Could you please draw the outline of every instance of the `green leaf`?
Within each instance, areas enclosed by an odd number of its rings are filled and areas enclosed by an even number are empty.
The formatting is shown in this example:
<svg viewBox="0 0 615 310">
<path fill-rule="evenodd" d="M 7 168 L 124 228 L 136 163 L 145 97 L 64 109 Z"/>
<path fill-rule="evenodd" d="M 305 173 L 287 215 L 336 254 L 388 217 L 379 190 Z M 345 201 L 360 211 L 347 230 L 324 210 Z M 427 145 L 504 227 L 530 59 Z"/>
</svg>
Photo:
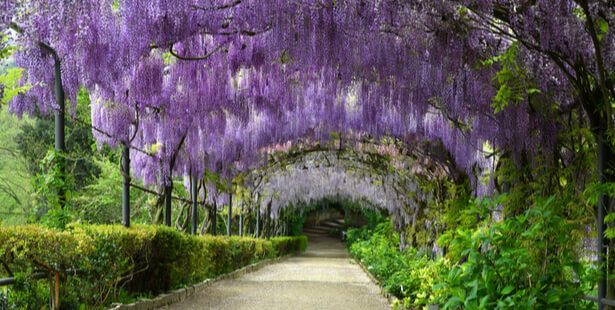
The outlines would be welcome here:
<svg viewBox="0 0 615 310">
<path fill-rule="evenodd" d="M 471 288 L 470 294 L 467 297 L 468 300 L 476 299 L 477 298 L 478 284 L 478 279 L 476 279 L 469 283 L 469 285 Z"/>
<path fill-rule="evenodd" d="M 501 293 L 503 295 L 507 295 L 511 293 L 514 289 L 514 286 L 510 285 L 509 285 L 505 287 L 501 290 L 500 294 Z"/>
<path fill-rule="evenodd" d="M 19 86 L 19 81 L 22 77 L 23 69 L 19 68 L 8 68 L 4 74 L 0 75 L 0 84 L 2 84 L 4 88 L 4 92 L 2 98 L 0 98 L 0 104 L 4 105 L 11 101 L 13 97 L 26 92 L 30 89 L 30 85 Z"/>
<path fill-rule="evenodd" d="M 445 303 L 444 307 L 445 309 L 456 308 L 460 306 L 463 302 L 459 297 L 455 296 L 453 296 Z"/>
<path fill-rule="evenodd" d="M 607 33 L 608 35 L 609 27 L 608 22 L 603 18 L 602 17 L 598 17 L 596 20 L 597 32 L 597 36 L 599 41 L 602 41 L 606 35 Z"/>
<path fill-rule="evenodd" d="M 487 304 L 489 300 L 489 295 L 482 297 L 480 300 L 479 308 L 484 309 L 487 307 Z"/>
</svg>

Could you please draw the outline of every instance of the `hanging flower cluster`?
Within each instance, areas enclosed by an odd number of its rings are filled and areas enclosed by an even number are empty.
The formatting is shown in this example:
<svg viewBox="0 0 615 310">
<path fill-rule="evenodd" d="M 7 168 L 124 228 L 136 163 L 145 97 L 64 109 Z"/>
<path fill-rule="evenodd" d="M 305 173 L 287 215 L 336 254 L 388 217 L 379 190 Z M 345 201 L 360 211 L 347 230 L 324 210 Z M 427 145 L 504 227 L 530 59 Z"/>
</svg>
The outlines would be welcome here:
<svg viewBox="0 0 615 310">
<path fill-rule="evenodd" d="M 458 169 L 470 175 L 477 195 L 490 190 L 477 180 L 495 164 L 487 149 L 501 150 L 513 158 L 553 151 L 559 126 L 547 113 L 535 113 L 535 105 L 517 104 L 545 94 L 562 106 L 573 104 L 574 94 L 566 81 L 566 69 L 576 64 L 564 62 L 560 67 L 526 48 L 513 55 L 527 64 L 528 71 L 520 83 L 532 83 L 533 93 L 504 97 L 514 103 L 501 107 L 505 112 L 494 113 L 493 97 L 503 96 L 494 81 L 497 68 L 485 65 L 484 60 L 516 47 L 508 33 L 515 32 L 530 44 L 561 55 L 562 59 L 581 59 L 591 71 L 596 61 L 590 45 L 592 41 L 578 15 L 578 5 L 569 0 L 539 1 L 532 5 L 522 1 L 416 1 L 311 0 L 307 1 L 267 0 L 184 0 L 126 1 L 30 0 L 21 2 L 27 9 L 15 19 L 23 29 L 16 63 L 27 70 L 23 82 L 33 85 L 28 93 L 18 96 L 10 107 L 18 114 L 54 110 L 52 58 L 41 51 L 38 43 L 43 42 L 54 48 L 62 60 L 62 78 L 70 101 L 74 104 L 79 87 L 87 87 L 93 99 L 92 118 L 96 140 L 114 146 L 121 142 L 131 145 L 132 171 L 147 184 L 165 184 L 174 177 L 191 174 L 202 176 L 207 169 L 227 177 L 262 166 L 267 147 L 287 143 L 296 144 L 306 140 L 327 142 L 334 132 L 380 139 L 391 136 L 410 145 L 428 141 L 440 141 Z M 295 198 L 364 191 L 386 206 L 398 204 L 393 197 L 370 191 L 370 179 L 361 180 L 341 170 L 329 169 L 304 175 L 280 174 L 269 181 L 272 193 L 289 184 L 295 184 Z M 606 52 L 601 66 L 615 68 L 615 41 L 612 30 L 600 38 Z M 602 2 L 592 4 L 591 11 L 613 27 L 615 9 Z M 496 32 L 496 18 L 507 19 L 511 28 Z M 300 186 L 309 182 L 318 187 L 311 191 Z M 461 22 L 471 25 L 466 29 L 452 29 Z"/>
</svg>

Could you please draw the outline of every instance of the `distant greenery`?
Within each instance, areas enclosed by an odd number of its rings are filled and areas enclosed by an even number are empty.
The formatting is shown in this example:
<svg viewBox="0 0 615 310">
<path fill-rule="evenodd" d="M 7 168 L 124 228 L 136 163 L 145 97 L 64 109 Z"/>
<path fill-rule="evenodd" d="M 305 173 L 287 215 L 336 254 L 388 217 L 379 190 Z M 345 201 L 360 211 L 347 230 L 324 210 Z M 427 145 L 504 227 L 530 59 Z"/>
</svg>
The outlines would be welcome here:
<svg viewBox="0 0 615 310">
<path fill-rule="evenodd" d="M 92 130 L 90 126 L 90 101 L 86 91 L 82 90 L 79 94 L 75 111 L 67 114 L 66 140 L 67 154 L 61 154 L 54 151 L 54 123 L 52 115 L 37 115 L 20 119 L 10 114 L 7 108 L 0 109 L 0 223 L 6 225 L 21 224 L 29 222 L 41 222 L 51 227 L 63 227 L 70 222 L 77 220 L 82 222 L 112 224 L 121 222 L 121 174 L 119 165 L 120 157 L 117 151 L 104 147 L 99 150 L 92 136 Z M 155 203 L 152 196 L 134 189 L 131 193 L 134 223 L 152 223 L 148 208 L 141 208 Z M 66 209 L 60 210 L 57 191 L 60 186 L 64 186 L 68 192 Z M 67 173 L 64 179 L 57 163 L 57 158 L 62 158 L 66 161 Z M 8 93 L 4 92 L 5 100 Z"/>
<path fill-rule="evenodd" d="M 49 115 L 37 115 L 28 122 L 19 122 L 19 131 L 12 137 L 19 157 L 24 163 L 32 184 L 32 194 L 28 202 L 29 212 L 29 221 L 42 221 L 52 225 L 62 226 L 74 219 L 70 213 L 74 198 L 100 175 L 100 169 L 96 161 L 106 157 L 113 159 L 108 153 L 97 151 L 89 124 L 90 115 L 89 98 L 87 92 L 81 90 L 75 110 L 72 114 L 74 117 L 67 115 L 66 137 L 67 153 L 59 153 L 54 150 L 54 124 L 53 117 Z M 60 188 L 66 189 L 67 195 L 66 199 L 68 208 L 60 211 L 60 204 L 57 192 Z M 66 162 L 66 175 L 60 170 L 59 160 Z"/>
<path fill-rule="evenodd" d="M 27 90 L 28 86 L 19 86 L 18 82 L 22 74 L 22 69 L 11 67 L 0 69 L 0 82 L 2 89 L 0 100 L 0 212 L 3 224 L 17 224 L 29 221 L 37 221 L 48 212 L 53 210 L 52 217 L 59 217 L 58 213 L 56 191 L 58 186 L 65 186 L 69 194 L 68 199 L 75 197 L 76 193 L 91 183 L 100 173 L 100 169 L 95 160 L 104 156 L 114 159 L 96 150 L 90 126 L 90 105 L 88 93 L 82 90 L 79 94 L 76 110 L 71 113 L 74 117 L 67 117 L 67 154 L 61 154 L 53 152 L 54 138 L 53 117 L 49 115 L 38 115 L 19 119 L 8 112 L 7 104 L 16 95 Z M 68 183 L 58 183 L 65 180 L 55 165 L 58 157 L 63 157 L 67 164 Z M 1 58 L 9 58 L 15 47 L 11 46 L 4 46 Z"/>
<path fill-rule="evenodd" d="M 0 225 L 12 225 L 26 222 L 31 213 L 31 200 L 32 188 L 27 169 L 27 163 L 20 155 L 17 143 L 21 125 L 33 123 L 31 119 L 26 118 L 20 119 L 9 113 L 6 106 L 11 99 L 20 92 L 26 91 L 27 87 L 19 87 L 18 82 L 21 77 L 22 69 L 6 67 L 6 61 L 12 54 L 15 46 L 7 45 L 8 36 L 0 34 Z"/>
<path fill-rule="evenodd" d="M 94 141 L 90 125 L 90 101 L 88 93 L 83 88 L 79 93 L 76 105 L 67 104 L 69 110 L 66 116 L 66 140 L 67 152 L 63 154 L 54 151 L 54 121 L 51 115 L 36 114 L 30 117 L 18 118 L 11 114 L 6 104 L 17 93 L 10 90 L 17 82 L 21 74 L 20 70 L 9 69 L 0 76 L 0 82 L 6 83 L 2 107 L 0 111 L 0 225 L 11 225 L 29 223 L 42 223 L 50 227 L 61 228 L 74 221 L 89 223 L 112 224 L 121 222 L 121 188 L 122 180 L 119 150 L 110 149 L 105 146 L 99 148 Z M 134 188 L 131 192 L 131 206 L 133 223 L 160 223 L 162 219 L 160 200 L 158 196 Z M 65 209 L 60 209 L 57 191 L 61 186 L 67 190 L 67 200 Z M 189 197 L 182 182 L 178 180 L 173 192 L 175 196 Z M 63 159 L 66 163 L 66 174 L 64 178 L 58 165 L 58 159 Z M 221 219 L 219 225 L 225 225 Z M 221 226 L 219 231 L 225 230 Z"/>
<path fill-rule="evenodd" d="M 93 178 L 99 175 L 100 170 L 94 161 L 101 156 L 111 155 L 107 152 L 99 152 L 94 141 L 91 127 L 88 125 L 90 121 L 90 104 L 89 95 L 83 89 L 79 94 L 74 117 L 67 115 L 66 138 L 67 151 L 65 156 L 67 163 L 67 172 L 75 179 L 70 190 L 77 191 L 91 183 Z M 16 137 L 20 152 L 28 163 L 28 169 L 33 176 L 46 172 L 47 167 L 39 165 L 41 161 L 54 146 L 54 120 L 52 115 L 36 115 L 34 122 L 22 124 L 21 133 Z"/>
<path fill-rule="evenodd" d="M 118 224 L 121 219 L 121 213 L 122 193 L 122 175 L 118 163 L 114 162 L 109 157 L 103 157 L 95 161 L 97 168 L 100 169 L 100 174 L 81 190 L 74 199 L 72 205 L 76 218 L 89 223 L 114 224 Z M 134 211 L 132 217 L 134 222 L 149 223 L 147 209 L 135 207 L 146 205 L 151 196 L 139 190 L 131 190 L 131 202 Z"/>
<path fill-rule="evenodd" d="M 283 209 L 279 219 L 288 223 L 289 229 L 288 234 L 294 236 L 301 235 L 306 218 L 309 214 L 320 210 L 335 209 L 342 214 L 347 215 L 352 212 L 357 214 L 363 217 L 367 223 L 367 226 L 372 228 L 383 221 L 385 217 L 384 213 L 379 208 L 368 208 L 354 201 L 346 199 L 330 198 L 325 198 L 307 203 L 303 203 Z M 349 219 L 346 219 L 346 225 L 348 225 Z"/>
<path fill-rule="evenodd" d="M 0 84 L 4 90 L 0 94 L 2 95 L 0 98 L 0 107 L 7 105 L 13 97 L 28 90 L 30 86 L 20 86 L 18 82 L 22 75 L 23 69 L 19 68 L 7 68 L 3 73 L 0 69 Z"/>
<path fill-rule="evenodd" d="M 0 111 L 0 225 L 11 225 L 25 223 L 31 215 L 31 208 L 32 204 L 31 199 L 32 191 L 31 176 L 27 168 L 27 163 L 20 155 L 16 138 L 20 133 L 20 124 L 31 123 L 33 120 L 26 118 L 20 120 L 13 115 L 9 114 L 5 108 Z"/>
</svg>

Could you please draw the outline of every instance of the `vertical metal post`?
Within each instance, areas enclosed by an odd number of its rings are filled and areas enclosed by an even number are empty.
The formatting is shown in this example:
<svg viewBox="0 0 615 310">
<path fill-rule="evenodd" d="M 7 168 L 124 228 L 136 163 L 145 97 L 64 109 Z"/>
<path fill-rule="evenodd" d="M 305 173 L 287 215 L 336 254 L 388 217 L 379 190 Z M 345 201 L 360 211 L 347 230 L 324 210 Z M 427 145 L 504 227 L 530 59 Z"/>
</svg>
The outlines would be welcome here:
<svg viewBox="0 0 615 310">
<path fill-rule="evenodd" d="M 249 210 L 249 208 L 246 215 L 247 217 L 246 230 L 246 234 L 247 236 L 251 236 L 254 228 L 253 229 L 252 215 L 252 211 Z"/>
<path fill-rule="evenodd" d="M 240 208 L 239 221 L 239 230 L 238 234 L 239 236 L 243 236 L 243 208 L 244 207 Z"/>
<path fill-rule="evenodd" d="M 61 154 L 62 156 L 58 158 L 61 171 L 62 171 L 61 177 L 65 181 L 65 161 L 63 156 L 66 150 L 65 143 L 65 95 L 62 82 L 61 67 L 61 62 L 57 53 L 53 51 L 54 60 L 55 60 L 54 66 L 55 72 L 55 96 L 57 108 L 54 113 L 55 121 L 55 150 Z M 64 208 L 66 201 L 66 189 L 64 184 L 58 190 L 59 203 L 61 208 Z"/>
<path fill-rule="evenodd" d="M 601 301 L 606 298 L 607 292 L 607 279 L 608 273 L 606 264 L 607 250 L 604 239 L 605 225 L 604 219 L 606 211 L 605 204 L 605 198 L 603 193 L 600 192 L 597 203 L 597 218 L 598 258 L 598 266 L 601 276 L 598 283 L 598 309 L 601 310 L 605 308 Z M 605 135 L 602 131 L 598 137 L 598 175 L 600 184 L 604 184 L 606 180 L 604 172 L 605 166 L 605 159 L 606 148 Z"/>
<path fill-rule="evenodd" d="M 168 183 L 170 184 L 165 185 L 164 191 L 165 197 L 165 225 L 167 226 L 171 226 L 171 215 L 172 208 L 171 210 L 172 204 L 172 190 L 173 186 L 172 183 Z"/>
<path fill-rule="evenodd" d="M 202 204 L 206 212 L 208 210 L 206 202 L 208 196 L 207 189 L 205 185 L 205 181 L 203 178 L 203 200 Z M 200 229 L 200 233 L 203 234 L 207 234 L 206 228 L 206 224 L 209 219 L 209 216 L 204 216 L 203 222 L 201 227 Z"/>
<path fill-rule="evenodd" d="M 260 236 L 260 210 L 261 209 L 257 208 L 255 213 L 256 215 L 256 225 L 255 230 L 256 234 L 256 238 L 259 238 Z"/>
<path fill-rule="evenodd" d="M 130 152 L 129 148 L 128 143 L 124 142 L 122 145 L 122 224 L 126 227 L 130 227 L 130 185 L 131 181 L 130 172 Z"/>
<path fill-rule="evenodd" d="M 191 233 L 196 236 L 197 230 L 197 225 L 198 209 L 197 211 L 198 203 L 198 180 L 195 175 L 192 176 L 191 185 L 192 206 L 191 219 Z"/>
<path fill-rule="evenodd" d="M 227 214 L 227 235 L 230 236 L 231 236 L 232 232 L 232 197 L 233 197 L 232 193 L 232 189 L 230 194 L 229 192 L 228 216 Z"/>
<path fill-rule="evenodd" d="M 217 233 L 217 203 L 215 199 L 214 200 L 212 216 L 212 220 L 211 218 L 212 224 L 212 235 L 216 235 Z"/>
</svg>

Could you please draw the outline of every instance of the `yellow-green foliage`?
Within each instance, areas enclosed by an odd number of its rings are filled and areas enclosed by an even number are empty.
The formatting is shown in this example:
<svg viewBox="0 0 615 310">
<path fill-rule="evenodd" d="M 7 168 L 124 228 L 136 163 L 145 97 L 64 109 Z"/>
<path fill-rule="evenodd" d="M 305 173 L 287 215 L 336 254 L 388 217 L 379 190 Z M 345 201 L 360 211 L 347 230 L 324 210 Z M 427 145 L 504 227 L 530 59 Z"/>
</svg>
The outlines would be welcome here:
<svg viewBox="0 0 615 310">
<path fill-rule="evenodd" d="M 304 251 L 307 246 L 307 237 L 303 236 L 298 237 L 276 237 L 270 239 L 276 252 L 278 256 L 299 251 Z"/>
<path fill-rule="evenodd" d="M 12 273 L 27 273 L 37 270 L 54 270 L 66 275 L 75 270 L 79 271 L 77 276 L 66 276 L 63 287 L 68 300 L 73 299 L 74 304 L 103 305 L 113 301 L 121 294 L 120 287 L 132 293 L 155 293 L 195 283 L 242 267 L 260 260 L 289 254 L 304 250 L 307 243 L 307 237 L 279 237 L 268 240 L 243 237 L 203 236 L 199 237 L 188 235 L 167 227 L 137 225 L 127 229 L 118 225 L 72 225 L 64 232 L 46 229 L 38 226 L 0 227 L 0 265 L 7 265 Z M 9 273 L 0 267 L 0 276 L 5 276 Z"/>
<path fill-rule="evenodd" d="M 18 270 L 32 269 L 51 270 L 68 269 L 78 263 L 86 256 L 90 254 L 92 250 L 92 246 L 89 240 L 80 238 L 67 232 L 61 232 L 48 230 L 34 225 L 26 226 L 0 227 L 0 260 L 10 266 Z M 7 270 L 1 270 L 0 274 L 6 274 Z"/>
</svg>

